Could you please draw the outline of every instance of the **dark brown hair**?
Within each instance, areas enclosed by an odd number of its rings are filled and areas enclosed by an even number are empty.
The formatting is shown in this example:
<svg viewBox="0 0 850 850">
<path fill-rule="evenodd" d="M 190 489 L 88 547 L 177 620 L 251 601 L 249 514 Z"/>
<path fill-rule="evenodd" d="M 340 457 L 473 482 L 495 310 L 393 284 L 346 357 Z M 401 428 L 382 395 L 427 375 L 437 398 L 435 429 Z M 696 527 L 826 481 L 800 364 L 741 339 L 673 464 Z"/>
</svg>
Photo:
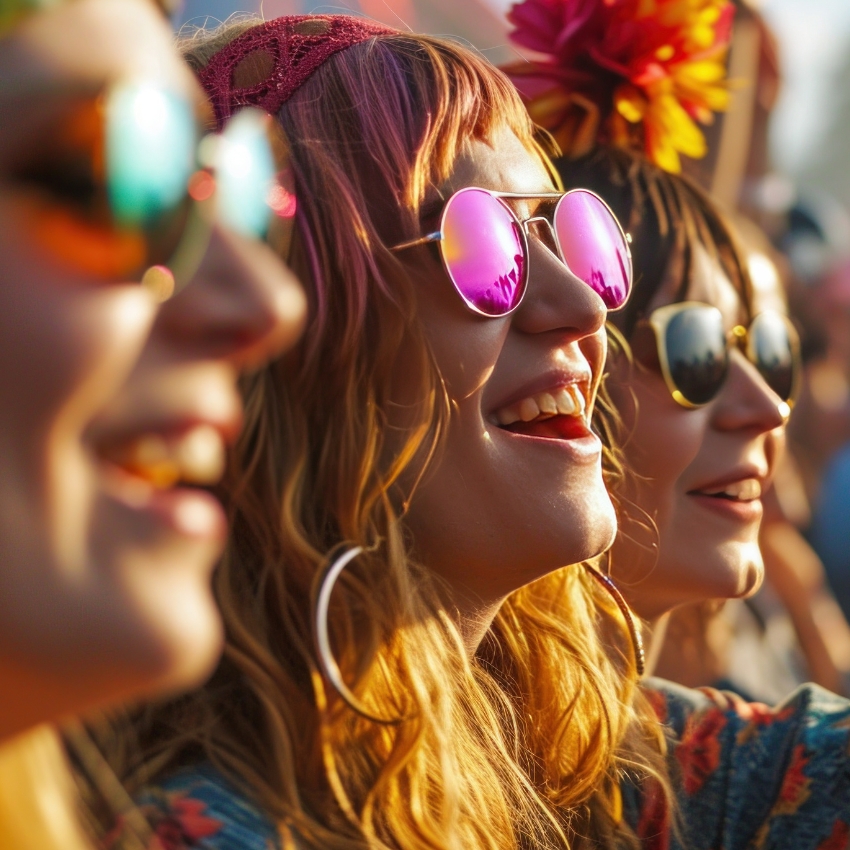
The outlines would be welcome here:
<svg viewBox="0 0 850 850">
<path fill-rule="evenodd" d="M 663 286 L 669 286 L 672 302 L 687 300 L 691 283 L 694 249 L 700 244 L 718 264 L 740 295 L 745 309 L 749 313 L 751 297 L 751 284 L 746 263 L 746 254 L 735 235 L 731 224 L 706 193 L 692 180 L 684 176 L 667 173 L 638 153 L 602 146 L 580 159 L 560 158 L 554 162 L 566 189 L 580 187 L 593 190 L 607 202 L 631 237 L 635 281 L 632 296 L 624 309 L 610 319 L 628 340 L 640 318 L 647 316 L 649 306 Z"/>
</svg>

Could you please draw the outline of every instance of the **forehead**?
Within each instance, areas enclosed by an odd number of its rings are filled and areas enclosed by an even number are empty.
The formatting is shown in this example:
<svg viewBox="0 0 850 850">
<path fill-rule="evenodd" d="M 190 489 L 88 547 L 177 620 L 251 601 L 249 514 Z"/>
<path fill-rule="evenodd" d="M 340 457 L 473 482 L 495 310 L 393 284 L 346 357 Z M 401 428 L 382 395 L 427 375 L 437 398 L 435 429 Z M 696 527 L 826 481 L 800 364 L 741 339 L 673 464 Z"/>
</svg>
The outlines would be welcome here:
<svg viewBox="0 0 850 850">
<path fill-rule="evenodd" d="M 171 33 L 161 15 L 149 0 L 77 0 L 35 15 L 25 21 L 12 36 L 0 42 L 0 79 L 4 80 L 0 94 L 0 130 L 9 123 L 1 119 L 13 109 L 18 132 L 39 113 L 45 113 L 45 95 L 60 101 L 63 90 L 68 90 L 68 98 L 77 95 L 88 86 L 99 87 L 114 81 L 130 78 L 143 78 L 170 88 L 200 102 L 201 95 L 191 73 L 174 50 Z"/>
<path fill-rule="evenodd" d="M 727 326 L 731 327 L 746 321 L 744 304 L 739 293 L 719 264 L 700 243 L 696 243 L 693 250 L 691 276 L 684 300 L 703 302 L 717 307 L 723 315 Z M 650 304 L 650 311 L 673 302 L 673 294 L 679 288 L 681 271 L 671 270 L 670 277 L 658 291 Z"/>
<path fill-rule="evenodd" d="M 753 287 L 752 302 L 752 311 L 754 315 L 767 310 L 783 313 L 787 313 L 787 303 L 784 289 L 776 263 L 765 253 L 758 251 L 752 251 L 748 257 L 748 268 Z"/>
<path fill-rule="evenodd" d="M 508 127 L 501 127 L 494 130 L 487 140 L 470 140 L 457 159 L 452 173 L 449 178 L 440 188 L 440 193 L 444 198 L 461 188 L 475 186 L 496 191 L 529 194 L 551 192 L 555 190 L 552 180 L 538 155 L 528 149 Z"/>
</svg>

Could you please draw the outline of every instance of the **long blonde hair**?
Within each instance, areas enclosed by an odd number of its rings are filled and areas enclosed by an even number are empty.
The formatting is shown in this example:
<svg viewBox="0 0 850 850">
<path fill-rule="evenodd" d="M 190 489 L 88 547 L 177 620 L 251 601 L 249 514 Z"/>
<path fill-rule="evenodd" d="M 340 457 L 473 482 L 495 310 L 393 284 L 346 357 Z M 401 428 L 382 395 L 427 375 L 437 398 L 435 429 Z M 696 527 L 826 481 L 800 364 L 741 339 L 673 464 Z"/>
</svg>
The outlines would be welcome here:
<svg viewBox="0 0 850 850">
<path fill-rule="evenodd" d="M 83 833 L 78 817 L 78 796 L 57 732 L 52 726 L 40 726 L 0 746 L 0 847 L 10 850 L 93 850 L 93 845 Z"/>
<path fill-rule="evenodd" d="M 624 773 L 662 775 L 658 726 L 637 694 L 628 638 L 616 608 L 578 566 L 561 570 L 513 594 L 502 607 L 475 658 L 468 658 L 433 574 L 412 557 L 403 508 L 438 449 L 450 417 L 450 403 L 416 317 L 413 286 L 389 246 L 420 234 L 419 211 L 428 188 L 447 179 L 464 144 L 507 125 L 529 149 L 543 156 L 534 128 L 509 81 L 479 56 L 442 39 L 402 34 L 375 38 L 328 59 L 277 116 L 288 139 L 298 200 L 298 223 L 289 261 L 308 291 L 313 313 L 299 351 L 268 367 L 245 383 L 246 421 L 228 491 L 233 520 L 232 539 L 214 582 L 228 634 L 226 657 L 212 681 L 198 692 L 137 717 L 133 739 L 141 756 L 123 768 L 132 786 L 198 758 L 209 760 L 253 795 L 280 827 L 285 846 L 466 850 L 544 847 L 634 846 L 634 837 L 621 821 L 618 785 Z M 359 717 L 324 684 L 311 644 L 310 587 L 332 548 L 344 541 L 366 549 L 338 583 L 329 618 L 337 660 L 347 682 L 375 715 L 404 721 L 379 725 Z M 417 423 L 401 439 L 391 426 L 389 389 L 401 340 L 419 350 L 420 404 Z M 218 48 L 251 25 L 243 23 L 187 45 L 190 61 L 200 68 Z"/>
</svg>

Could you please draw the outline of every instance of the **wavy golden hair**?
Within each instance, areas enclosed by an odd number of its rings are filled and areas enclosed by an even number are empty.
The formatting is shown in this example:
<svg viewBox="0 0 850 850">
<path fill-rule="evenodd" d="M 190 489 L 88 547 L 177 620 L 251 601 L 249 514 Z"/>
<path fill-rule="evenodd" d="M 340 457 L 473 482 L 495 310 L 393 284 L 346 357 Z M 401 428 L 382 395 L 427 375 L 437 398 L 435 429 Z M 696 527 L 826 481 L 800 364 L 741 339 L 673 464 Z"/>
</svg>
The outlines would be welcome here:
<svg viewBox="0 0 850 850">
<path fill-rule="evenodd" d="M 39 726 L 0 746 L 0 847 L 18 850 L 94 850 L 94 843 L 89 841 L 78 818 L 78 795 L 57 731 L 51 726 Z"/>
<path fill-rule="evenodd" d="M 131 785 L 205 758 L 248 791 L 279 825 L 284 846 L 450 850 L 636 846 L 634 836 L 621 821 L 618 784 L 625 773 L 663 776 L 659 727 L 638 695 L 628 636 L 615 605 L 578 566 L 563 569 L 514 593 L 503 606 L 474 658 L 468 657 L 434 574 L 413 558 L 403 510 L 426 466 L 435 460 L 451 415 L 449 400 L 419 325 L 412 283 L 389 246 L 420 234 L 419 211 L 428 190 L 446 180 L 465 144 L 507 125 L 532 152 L 544 157 L 537 134 L 510 82 L 477 54 L 448 41 L 407 34 L 377 37 L 333 56 L 284 107 L 278 117 L 289 143 L 298 203 L 296 234 L 288 260 L 307 288 L 312 313 L 300 349 L 246 381 L 246 425 L 235 456 L 227 497 L 234 518 L 230 543 L 214 583 L 228 633 L 225 660 L 212 680 L 201 691 L 136 717 L 135 738 L 124 737 L 142 756 L 123 770 Z M 311 585 L 332 549 L 343 541 L 366 549 L 338 582 L 329 619 L 336 656 L 346 681 L 375 715 L 404 721 L 384 724 L 364 720 L 339 699 L 320 676 L 311 640 Z M 399 433 L 389 391 L 402 341 L 416 352 L 420 404 L 408 414 L 416 421 Z M 244 21 L 183 45 L 192 63 L 200 68 L 218 48 L 252 24 Z"/>
</svg>

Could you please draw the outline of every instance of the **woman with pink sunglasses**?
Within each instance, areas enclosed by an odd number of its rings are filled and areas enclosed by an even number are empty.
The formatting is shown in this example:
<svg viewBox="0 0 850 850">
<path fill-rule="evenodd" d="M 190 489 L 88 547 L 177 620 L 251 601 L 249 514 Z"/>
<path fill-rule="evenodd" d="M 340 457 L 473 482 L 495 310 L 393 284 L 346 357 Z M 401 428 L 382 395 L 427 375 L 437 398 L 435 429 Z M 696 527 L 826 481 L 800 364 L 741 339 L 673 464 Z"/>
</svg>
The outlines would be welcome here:
<svg viewBox="0 0 850 850">
<path fill-rule="evenodd" d="M 633 832 L 619 817 L 618 775 L 629 763 L 663 775 L 654 716 L 645 699 L 634 700 L 632 656 L 611 653 L 594 628 L 599 617 L 610 629 L 610 640 L 628 650 L 628 636 L 618 606 L 578 563 L 605 550 L 614 535 L 614 513 L 602 480 L 600 440 L 588 427 L 604 363 L 606 310 L 623 306 L 632 282 L 628 243 L 608 208 L 592 192 L 561 193 L 530 119 L 507 80 L 480 57 L 448 41 L 402 33 L 346 16 L 298 16 L 232 25 L 189 42 L 185 48 L 223 124 L 238 104 L 254 104 L 276 115 L 287 139 L 298 206 L 289 262 L 305 283 L 312 310 L 302 346 L 258 375 L 247 387 L 248 418 L 232 481 L 233 537 L 215 582 L 229 637 L 225 662 L 201 691 L 136 717 L 141 754 L 116 762 L 158 835 L 212 847 L 349 846 L 485 848 L 606 845 Z"/>
</svg>

